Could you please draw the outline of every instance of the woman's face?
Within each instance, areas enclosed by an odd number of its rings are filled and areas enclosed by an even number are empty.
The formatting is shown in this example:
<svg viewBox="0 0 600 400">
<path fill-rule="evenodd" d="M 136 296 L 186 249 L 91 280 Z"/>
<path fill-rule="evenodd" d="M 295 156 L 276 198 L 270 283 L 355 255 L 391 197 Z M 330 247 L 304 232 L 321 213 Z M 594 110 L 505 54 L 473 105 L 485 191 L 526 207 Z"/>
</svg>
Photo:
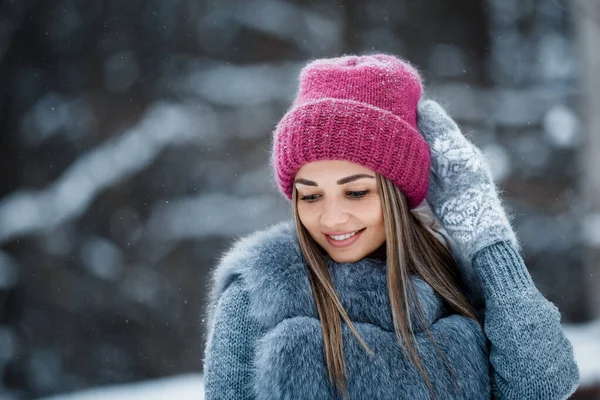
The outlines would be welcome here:
<svg viewBox="0 0 600 400">
<path fill-rule="evenodd" d="M 355 262 L 374 252 L 385 242 L 385 230 L 380 198 L 375 173 L 366 167 L 346 161 L 328 160 L 314 162 L 304 165 L 297 173 L 294 184 L 298 194 L 297 208 L 300 220 L 312 237 L 329 255 L 335 262 Z"/>
</svg>

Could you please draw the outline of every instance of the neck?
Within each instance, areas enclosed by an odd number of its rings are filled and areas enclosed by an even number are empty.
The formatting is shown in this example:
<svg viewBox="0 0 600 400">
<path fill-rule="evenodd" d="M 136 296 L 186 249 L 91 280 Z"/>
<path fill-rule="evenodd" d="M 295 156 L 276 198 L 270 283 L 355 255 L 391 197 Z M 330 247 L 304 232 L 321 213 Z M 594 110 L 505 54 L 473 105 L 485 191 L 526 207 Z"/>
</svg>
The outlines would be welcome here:
<svg viewBox="0 0 600 400">
<path fill-rule="evenodd" d="M 366 258 L 370 258 L 380 260 L 385 262 L 387 259 L 386 241 L 381 246 L 365 257 Z"/>
</svg>

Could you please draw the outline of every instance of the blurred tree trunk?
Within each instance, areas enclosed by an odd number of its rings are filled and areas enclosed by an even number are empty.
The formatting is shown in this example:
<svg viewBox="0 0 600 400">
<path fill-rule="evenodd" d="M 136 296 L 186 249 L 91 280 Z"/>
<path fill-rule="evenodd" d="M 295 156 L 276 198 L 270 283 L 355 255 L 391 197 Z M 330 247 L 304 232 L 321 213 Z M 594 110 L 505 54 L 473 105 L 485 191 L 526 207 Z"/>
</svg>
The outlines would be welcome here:
<svg viewBox="0 0 600 400">
<path fill-rule="evenodd" d="M 582 120 L 582 131 L 584 139 L 581 148 L 580 169 L 581 173 L 580 180 L 583 207 L 582 214 L 584 228 L 590 224 L 600 225 L 600 76 L 597 72 L 600 68 L 600 0 L 572 0 L 569 4 L 571 8 L 572 22 L 579 52 L 580 68 L 579 82 L 580 90 L 580 108 Z M 583 271 L 585 275 L 582 281 L 587 283 L 582 301 L 586 305 L 588 319 L 600 318 L 600 239 L 598 234 L 600 227 L 596 226 L 590 231 L 596 231 L 592 234 L 585 228 L 583 232 L 584 238 Z M 590 387 L 579 388 L 571 398 L 575 400 L 595 400 L 600 399 L 600 385 L 594 385 Z M 578 288 L 572 288 L 576 292 Z"/>
<path fill-rule="evenodd" d="M 359 7 L 361 6 L 357 0 L 341 0 L 341 7 L 343 11 L 344 24 L 343 39 L 344 40 L 343 47 L 343 54 L 352 54 L 357 53 L 360 48 L 359 43 L 359 37 L 361 33 L 361 23 L 362 25 L 361 16 L 359 13 Z"/>
<path fill-rule="evenodd" d="M 600 76 L 598 72 L 600 68 L 600 0 L 573 0 L 570 4 L 573 24 L 578 45 L 580 65 L 580 74 L 579 78 L 582 126 L 584 140 L 581 151 L 581 174 L 580 181 L 583 200 L 583 207 L 584 227 L 587 223 L 593 226 L 594 235 L 584 229 L 585 254 L 583 259 L 585 276 L 583 281 L 588 283 L 586 293 L 590 318 L 600 318 L 600 238 L 598 234 L 600 221 Z"/>
</svg>

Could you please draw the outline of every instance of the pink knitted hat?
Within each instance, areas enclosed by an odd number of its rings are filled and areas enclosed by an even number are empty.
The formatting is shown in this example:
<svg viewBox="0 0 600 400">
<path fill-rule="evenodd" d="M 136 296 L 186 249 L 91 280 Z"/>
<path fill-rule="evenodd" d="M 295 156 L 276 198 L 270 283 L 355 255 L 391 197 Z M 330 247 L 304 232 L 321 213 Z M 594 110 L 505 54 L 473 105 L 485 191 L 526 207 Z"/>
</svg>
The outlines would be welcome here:
<svg viewBox="0 0 600 400">
<path fill-rule="evenodd" d="M 292 106 L 278 124 L 274 133 L 272 160 L 280 190 L 290 199 L 296 173 L 303 165 L 313 161 L 326 160 L 345 160 L 365 166 L 384 176 L 394 183 L 408 199 L 411 208 L 418 206 L 425 197 L 428 187 L 430 160 L 428 144 L 416 128 L 417 104 L 423 91 L 418 71 L 406 62 L 389 55 L 380 54 L 365 56 L 347 56 L 336 58 L 315 60 L 304 67 L 300 75 L 300 84 L 297 96 Z"/>
</svg>

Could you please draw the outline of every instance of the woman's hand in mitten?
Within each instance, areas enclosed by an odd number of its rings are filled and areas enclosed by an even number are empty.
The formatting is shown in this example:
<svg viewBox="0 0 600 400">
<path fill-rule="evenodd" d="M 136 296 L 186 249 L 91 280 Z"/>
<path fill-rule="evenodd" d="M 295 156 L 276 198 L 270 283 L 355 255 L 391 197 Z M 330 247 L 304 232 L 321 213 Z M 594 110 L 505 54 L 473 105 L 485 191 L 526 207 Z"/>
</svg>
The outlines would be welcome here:
<svg viewBox="0 0 600 400">
<path fill-rule="evenodd" d="M 508 241 L 518 249 L 518 242 L 504 210 L 491 175 L 490 168 L 480 150 L 464 137 L 456 123 L 452 120 L 438 103 L 432 100 L 422 100 L 418 106 L 418 129 L 430 145 L 431 167 L 430 181 L 427 198 L 434 212 L 442 222 L 447 231 L 463 250 L 465 255 L 470 259 L 480 250 L 491 244 L 501 241 Z"/>
</svg>

